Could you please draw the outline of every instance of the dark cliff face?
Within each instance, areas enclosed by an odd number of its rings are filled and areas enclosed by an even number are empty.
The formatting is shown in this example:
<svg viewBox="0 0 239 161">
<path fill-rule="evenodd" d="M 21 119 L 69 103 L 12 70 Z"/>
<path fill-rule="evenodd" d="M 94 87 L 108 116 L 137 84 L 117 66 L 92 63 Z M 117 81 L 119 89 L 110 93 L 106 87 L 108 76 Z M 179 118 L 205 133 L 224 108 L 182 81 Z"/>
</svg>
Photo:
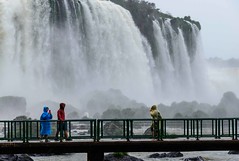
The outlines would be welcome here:
<svg viewBox="0 0 239 161">
<path fill-rule="evenodd" d="M 191 20 L 190 16 L 185 16 L 184 18 L 174 17 L 170 15 L 160 12 L 156 7 L 154 3 L 146 2 L 147 1 L 131 0 L 111 0 L 112 2 L 122 6 L 130 12 L 136 25 L 137 25 L 141 33 L 146 37 L 150 44 L 152 48 L 152 52 L 155 57 L 157 54 L 155 40 L 153 28 L 153 21 L 156 20 L 162 25 L 162 24 L 166 19 L 170 19 L 170 22 L 172 27 L 177 34 L 178 32 L 178 28 L 180 28 L 183 32 L 184 39 L 187 45 L 187 46 L 189 53 L 194 53 L 190 50 L 193 50 L 195 44 L 192 43 L 192 29 L 191 25 L 187 22 L 190 22 L 191 24 L 195 24 L 200 31 L 201 27 L 201 24 L 197 21 Z M 167 38 L 169 42 L 169 47 L 170 45 L 170 41 L 171 37 L 167 35 Z M 189 56 L 193 57 L 193 54 Z"/>
</svg>

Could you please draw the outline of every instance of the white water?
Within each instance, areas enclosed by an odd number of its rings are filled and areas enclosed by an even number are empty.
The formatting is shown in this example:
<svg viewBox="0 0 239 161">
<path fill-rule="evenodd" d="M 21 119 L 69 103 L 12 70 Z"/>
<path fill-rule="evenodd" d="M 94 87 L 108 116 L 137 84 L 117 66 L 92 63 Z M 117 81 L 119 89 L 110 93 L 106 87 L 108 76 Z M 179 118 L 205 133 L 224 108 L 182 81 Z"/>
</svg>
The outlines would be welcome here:
<svg viewBox="0 0 239 161">
<path fill-rule="evenodd" d="M 202 55 L 200 35 L 199 31 L 195 25 L 191 25 L 193 30 L 192 33 L 192 43 L 196 44 L 194 48 L 189 52 L 186 45 L 181 29 L 179 29 L 177 34 L 172 28 L 170 23 L 167 19 L 162 25 L 162 29 L 157 21 L 154 22 L 154 31 L 155 39 L 157 44 L 158 56 L 155 60 L 157 65 L 158 70 L 161 80 L 162 92 L 160 98 L 169 99 L 169 102 L 173 100 L 175 101 L 188 100 L 192 100 L 207 101 L 205 95 L 210 88 L 207 84 L 210 81 L 206 79 L 207 75 Z M 166 40 L 167 33 L 171 38 L 171 44 L 172 50 L 170 54 L 168 42 L 170 42 Z M 195 55 L 190 57 L 189 55 Z"/>
<path fill-rule="evenodd" d="M 27 100 L 29 110 L 38 102 L 46 100 L 50 100 L 69 103 L 75 106 L 84 109 L 87 101 L 83 102 L 81 98 L 89 92 L 96 90 L 120 89 L 124 95 L 139 102 L 149 105 L 157 103 L 170 103 L 174 101 L 189 100 L 197 100 L 202 101 L 208 99 L 208 80 L 205 72 L 201 46 L 200 34 L 195 25 L 192 25 L 193 32 L 192 37 L 193 44 L 196 44 L 193 53 L 189 53 L 184 38 L 183 33 L 179 28 L 177 33 L 172 29 L 171 25 L 167 19 L 161 27 L 157 21 L 153 22 L 154 33 L 156 45 L 157 54 L 153 57 L 150 45 L 137 28 L 129 12 L 121 7 L 108 1 L 90 0 L 80 0 L 80 3 L 73 0 L 64 0 L 60 11 L 52 10 L 48 1 L 40 0 L 28 1 L 30 0 L 17 0 L 13 1 L 5 0 L 0 0 L 0 96 L 13 95 L 24 96 Z M 169 50 L 169 42 L 165 37 L 170 34 L 172 51 Z M 54 15 L 50 12 L 60 12 Z"/>
<path fill-rule="evenodd" d="M 154 153 L 139 153 L 133 152 L 135 153 L 129 153 L 129 155 L 139 158 L 143 159 L 145 161 L 181 161 L 186 158 L 190 158 L 200 156 L 208 160 L 213 161 L 235 161 L 239 160 L 239 156 L 237 155 L 230 155 L 229 156 L 228 151 L 204 151 L 200 152 L 181 152 L 183 155 L 183 157 L 171 158 L 148 158 L 149 154 L 150 155 Z M 58 156 L 40 157 L 31 157 L 35 160 L 33 161 L 45 161 L 46 159 L 52 161 L 86 161 L 87 159 L 87 158 L 86 154 L 81 153 L 83 154 L 77 153 L 79 154 L 73 154 L 65 156 Z M 159 152 L 157 153 L 161 153 L 163 152 Z"/>
<path fill-rule="evenodd" d="M 45 99 L 62 100 L 80 105 L 77 101 L 82 94 L 89 91 L 97 89 L 105 89 L 114 88 L 119 89 L 130 98 L 145 101 L 150 101 L 153 91 L 153 82 L 146 50 L 150 51 L 150 46 L 143 42 L 142 36 L 133 21 L 129 12 L 119 6 L 107 1 L 82 1 L 84 13 L 84 19 L 86 31 L 82 33 L 79 22 L 74 23 L 77 26 L 73 26 L 73 21 L 71 17 L 72 11 L 69 10 L 68 1 L 64 1 L 66 9 L 66 17 L 65 27 L 50 26 L 50 9 L 48 3 L 40 0 L 36 1 L 5 1 L 1 0 L 1 37 L 1 70 L 0 74 L 3 79 L 0 80 L 0 96 L 9 95 L 18 95 L 26 97 L 28 102 L 40 101 Z M 35 5 L 34 11 L 31 5 Z"/>
</svg>

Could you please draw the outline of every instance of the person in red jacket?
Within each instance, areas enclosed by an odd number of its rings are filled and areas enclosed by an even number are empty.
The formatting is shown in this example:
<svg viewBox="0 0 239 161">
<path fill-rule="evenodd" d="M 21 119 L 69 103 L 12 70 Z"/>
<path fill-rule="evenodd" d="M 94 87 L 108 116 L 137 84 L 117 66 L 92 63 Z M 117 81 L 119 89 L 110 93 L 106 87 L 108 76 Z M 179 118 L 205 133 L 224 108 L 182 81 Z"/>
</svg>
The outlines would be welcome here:
<svg viewBox="0 0 239 161">
<path fill-rule="evenodd" d="M 55 140 L 56 141 L 60 140 L 58 138 L 59 131 L 60 132 L 64 131 L 64 136 L 66 140 L 71 140 L 68 136 L 67 126 L 67 122 L 65 120 L 65 110 L 64 112 L 65 106 L 67 104 L 63 103 L 60 103 L 60 107 L 58 111 L 57 112 L 57 116 L 58 120 L 57 125 L 57 129 L 55 137 L 54 141 Z"/>
</svg>

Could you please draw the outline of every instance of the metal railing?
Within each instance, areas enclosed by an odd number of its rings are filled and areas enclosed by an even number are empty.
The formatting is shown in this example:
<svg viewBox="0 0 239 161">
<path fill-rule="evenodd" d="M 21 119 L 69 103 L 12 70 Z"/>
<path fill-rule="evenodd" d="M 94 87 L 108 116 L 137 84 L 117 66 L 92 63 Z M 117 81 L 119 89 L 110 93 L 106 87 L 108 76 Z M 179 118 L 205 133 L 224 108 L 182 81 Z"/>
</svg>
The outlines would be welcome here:
<svg viewBox="0 0 239 161">
<path fill-rule="evenodd" d="M 239 134 L 237 126 L 238 124 L 239 118 L 200 118 L 196 119 L 186 118 L 182 118 L 178 119 L 164 119 L 160 120 L 144 119 L 97 119 L 66 120 L 67 124 L 67 129 L 70 138 L 75 140 L 80 139 L 91 139 L 94 141 L 99 141 L 103 139 L 126 139 L 128 142 L 132 139 L 148 139 L 153 138 L 150 128 L 152 121 L 157 121 L 159 134 L 155 139 L 159 140 L 176 138 L 193 139 L 197 139 L 197 140 L 205 138 L 222 139 L 220 138 L 231 139 L 237 139 Z M 5 141 L 20 141 L 27 142 L 41 139 L 40 138 L 40 120 L 28 120 L 26 121 L 0 121 L 0 140 Z M 54 139 L 57 128 L 57 120 L 50 120 L 52 134 L 48 136 L 50 139 Z M 63 131 L 61 129 L 60 136 L 60 140 L 64 139 Z"/>
</svg>

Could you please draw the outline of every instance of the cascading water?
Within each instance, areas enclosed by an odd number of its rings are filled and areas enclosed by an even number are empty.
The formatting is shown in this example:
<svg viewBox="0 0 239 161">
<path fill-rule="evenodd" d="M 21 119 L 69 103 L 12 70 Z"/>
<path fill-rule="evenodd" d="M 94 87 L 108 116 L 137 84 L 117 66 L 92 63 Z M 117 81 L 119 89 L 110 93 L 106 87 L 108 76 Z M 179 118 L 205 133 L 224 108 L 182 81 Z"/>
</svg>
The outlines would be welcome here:
<svg viewBox="0 0 239 161">
<path fill-rule="evenodd" d="M 192 74 L 193 81 L 195 85 L 195 93 L 195 97 L 205 101 L 205 102 L 209 102 L 213 103 L 212 101 L 212 97 L 210 96 L 214 96 L 214 98 L 221 98 L 221 92 L 220 94 L 217 92 L 212 92 L 217 90 L 213 89 L 213 85 L 210 85 L 209 83 L 210 81 L 206 73 L 208 73 L 206 67 L 206 63 L 204 59 L 203 58 L 203 50 L 201 36 L 199 30 L 196 25 L 190 24 L 192 29 L 192 38 L 194 43 L 193 50 L 193 57 L 191 62 Z M 203 96 L 204 93 L 205 95 L 206 93 L 207 97 Z"/>
<path fill-rule="evenodd" d="M 153 22 L 154 33 L 158 55 L 155 57 L 152 56 L 151 47 L 147 41 L 142 35 L 136 26 L 129 12 L 121 7 L 109 1 L 87 0 L 65 0 L 61 1 L 53 0 L 51 1 L 39 0 L 30 1 L 26 0 L 18 0 L 14 1 L 0 0 L 0 77 L 0 96 L 17 95 L 26 97 L 28 102 L 32 102 L 41 101 L 46 99 L 59 100 L 65 100 L 77 105 L 79 104 L 79 98 L 89 91 L 98 89 L 103 90 L 111 88 L 119 89 L 127 96 L 138 101 L 150 104 L 165 101 L 163 100 L 171 101 L 183 99 L 194 99 L 195 89 L 195 83 L 198 79 L 197 74 L 193 74 L 199 70 L 197 65 L 198 57 L 198 49 L 194 50 L 195 54 L 194 59 L 190 58 L 181 28 L 177 32 L 173 30 L 169 21 L 165 21 L 161 26 L 157 21 Z M 198 32 L 200 32 L 194 27 L 193 39 L 196 41 Z M 171 41 L 166 38 L 167 34 L 171 36 Z"/>
<path fill-rule="evenodd" d="M 18 1 L 19 3 L 8 1 L 1 1 L 2 36 L 1 51 L 1 75 L 7 80 L 1 80 L 1 95 L 13 95 L 20 94 L 26 97 L 32 96 L 33 91 L 37 89 L 37 94 L 36 98 L 44 99 L 57 97 L 61 98 L 65 95 L 64 99 L 72 97 L 76 98 L 84 92 L 96 89 L 103 89 L 114 88 L 119 89 L 128 96 L 137 99 L 145 98 L 148 99 L 153 91 L 153 82 L 150 71 L 149 62 L 145 52 L 145 48 L 151 48 L 143 43 L 141 34 L 135 25 L 128 11 L 119 6 L 107 1 L 81 1 L 80 3 L 76 1 L 54 1 L 51 5 L 45 1 L 37 0 L 39 1 Z M 15 90 L 11 91 L 11 87 L 3 88 L 12 80 L 11 85 Z"/>
<path fill-rule="evenodd" d="M 206 99 L 201 97 L 206 90 L 207 86 L 206 87 L 205 71 L 201 65 L 203 65 L 203 60 L 200 56 L 201 52 L 200 51 L 201 48 L 197 45 L 201 42 L 198 39 L 198 35 L 199 31 L 195 25 L 192 25 L 191 43 L 193 47 L 188 47 L 185 42 L 182 30 L 177 27 L 177 31 L 173 30 L 173 29 L 169 20 L 164 20 L 161 25 L 156 21 L 153 23 L 155 40 L 157 44 L 157 51 L 158 55 L 155 59 L 161 80 L 161 85 L 163 88 L 161 95 L 161 98 L 169 99 L 169 101 L 174 100 L 192 100 L 196 98 Z M 192 55 L 192 57 L 189 56 Z"/>
</svg>

